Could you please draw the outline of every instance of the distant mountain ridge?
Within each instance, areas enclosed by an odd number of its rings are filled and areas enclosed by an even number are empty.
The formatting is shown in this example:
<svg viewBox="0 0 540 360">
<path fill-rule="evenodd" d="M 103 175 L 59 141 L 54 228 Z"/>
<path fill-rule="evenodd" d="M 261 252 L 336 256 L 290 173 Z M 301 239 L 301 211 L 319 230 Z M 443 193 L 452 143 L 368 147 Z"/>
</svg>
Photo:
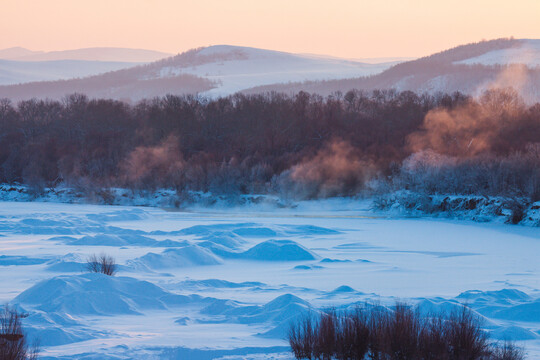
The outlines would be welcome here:
<svg viewBox="0 0 540 360">
<path fill-rule="evenodd" d="M 0 49 L 0 59 L 8 60 L 13 59 L 19 58 L 21 57 L 34 55 L 44 53 L 41 51 L 33 51 L 25 48 L 19 47 L 10 47 L 12 48 Z"/>
<path fill-rule="evenodd" d="M 64 80 L 85 77 L 108 72 L 127 68 L 135 66 L 140 63 L 108 61 L 67 60 L 43 61 L 31 61 L 33 62 L 22 61 L 4 60 L 0 59 L 0 85 L 12 85 L 32 82 Z"/>
<path fill-rule="evenodd" d="M 0 97 L 7 97 L 17 101 L 34 97 L 57 99 L 74 92 L 82 92 L 92 97 L 108 97 L 135 101 L 145 98 L 170 94 L 185 94 L 202 93 L 206 96 L 219 96 L 228 95 L 254 86 L 282 82 L 328 79 L 340 79 L 368 75 L 378 73 L 390 67 L 394 63 L 368 64 L 349 60 L 321 58 L 253 48 L 223 45 L 190 50 L 178 55 L 159 60 L 155 62 L 84 78 L 59 81 L 38 82 L 16 85 L 0 86 Z"/>
<path fill-rule="evenodd" d="M 351 89 L 367 90 L 382 89 L 394 89 L 400 91 L 409 90 L 421 93 L 445 92 L 449 93 L 457 91 L 475 95 L 491 87 L 515 87 L 528 102 L 540 101 L 540 40 L 524 39 L 497 39 L 464 45 L 411 61 L 399 63 L 376 75 L 349 79 L 272 85 L 255 87 L 244 91 L 246 93 L 256 93 L 270 91 L 293 93 L 300 91 L 305 91 L 327 95 L 337 91 L 347 91 Z"/>
<path fill-rule="evenodd" d="M 82 49 L 50 52 L 34 51 L 19 47 L 0 50 L 0 85 L 15 85 L 32 82 L 64 80 L 87 77 L 132 67 L 138 65 L 151 62 L 171 56 L 171 54 L 148 50 L 120 48 L 88 48 Z"/>
<path fill-rule="evenodd" d="M 246 47 L 220 45 L 194 49 L 177 55 L 145 64 L 79 79 L 31 83 L 11 86 L 0 86 L 0 97 L 7 97 L 17 101 L 33 97 L 57 99 L 73 92 L 81 92 L 93 97 L 107 97 L 134 101 L 169 94 L 199 94 L 210 97 L 226 96 L 238 92 L 249 94 L 273 91 L 289 93 L 304 91 L 326 95 L 339 91 L 344 92 L 353 89 L 370 91 L 376 89 L 410 90 L 420 93 L 452 92 L 459 91 L 474 95 L 492 87 L 515 87 L 523 96 L 527 102 L 540 101 L 540 40 L 528 39 L 497 39 L 468 44 L 410 61 L 372 64 L 351 60 L 312 55 L 304 55 Z"/>
<path fill-rule="evenodd" d="M 143 63 L 156 61 L 174 55 L 172 54 L 152 50 L 109 47 L 97 47 L 58 51 L 42 52 L 44 51 L 34 51 L 19 47 L 0 50 L 0 59 L 22 61 L 45 61 L 72 60 L 122 62 L 128 62 Z"/>
</svg>

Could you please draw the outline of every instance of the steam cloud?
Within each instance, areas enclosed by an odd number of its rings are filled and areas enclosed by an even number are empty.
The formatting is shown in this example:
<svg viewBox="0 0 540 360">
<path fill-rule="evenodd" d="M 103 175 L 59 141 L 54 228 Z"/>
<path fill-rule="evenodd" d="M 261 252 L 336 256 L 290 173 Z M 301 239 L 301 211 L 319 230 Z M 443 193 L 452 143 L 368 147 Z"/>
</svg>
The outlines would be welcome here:
<svg viewBox="0 0 540 360">
<path fill-rule="evenodd" d="M 292 167 L 288 173 L 289 177 L 297 186 L 296 191 L 297 195 L 310 198 L 315 197 L 326 197 L 340 195 L 349 195 L 356 194 L 375 173 L 375 167 L 370 161 L 362 160 L 360 152 L 347 142 L 342 140 L 333 140 L 322 149 L 317 152 L 314 156 L 304 159 L 304 161 Z"/>
<path fill-rule="evenodd" d="M 168 179 L 173 182 L 183 170 L 185 163 L 179 148 L 179 140 L 174 136 L 170 136 L 157 146 L 149 147 L 136 147 L 129 155 L 125 165 L 125 173 L 128 180 L 137 183 L 151 183 L 153 178 L 162 179 Z"/>
<path fill-rule="evenodd" d="M 425 117 L 422 131 L 414 133 L 408 138 L 409 147 L 412 152 L 417 152 L 430 149 L 437 153 L 462 158 L 471 157 L 481 154 L 490 153 L 496 150 L 500 150 L 502 138 L 512 125 L 525 111 L 525 105 L 515 90 L 509 88 L 501 90 L 487 90 L 478 101 L 471 101 L 452 109 L 440 108 L 429 111 Z"/>
</svg>

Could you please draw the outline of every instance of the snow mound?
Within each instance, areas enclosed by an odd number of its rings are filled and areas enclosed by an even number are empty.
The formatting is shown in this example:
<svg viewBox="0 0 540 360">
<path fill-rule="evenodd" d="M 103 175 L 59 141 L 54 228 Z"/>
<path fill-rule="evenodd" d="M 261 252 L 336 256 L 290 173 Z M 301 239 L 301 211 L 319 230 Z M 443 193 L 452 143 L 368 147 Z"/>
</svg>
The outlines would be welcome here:
<svg viewBox="0 0 540 360">
<path fill-rule="evenodd" d="M 267 261 L 292 261 L 315 260 L 317 256 L 306 248 L 291 240 L 269 240 L 262 243 L 258 244 L 241 254 L 241 257 L 252 260 Z"/>
<path fill-rule="evenodd" d="M 472 290 L 464 292 L 457 296 L 457 299 L 466 300 L 467 302 L 482 303 L 496 303 L 505 305 L 510 304 L 515 301 L 530 301 L 531 297 L 525 293 L 521 291 L 514 289 L 504 289 L 496 291 L 486 291 Z"/>
<path fill-rule="evenodd" d="M 148 216 L 143 210 L 139 209 L 133 209 L 131 210 L 125 210 L 115 211 L 104 213 L 91 214 L 87 214 L 86 217 L 91 220 L 102 223 L 116 221 L 134 221 L 146 219 Z"/>
<path fill-rule="evenodd" d="M 253 237 L 274 237 L 278 236 L 282 237 L 297 236 L 301 235 L 306 236 L 315 236 L 340 234 L 339 231 L 312 225 L 291 225 L 287 224 L 277 225 L 270 227 L 254 223 L 238 223 L 234 224 L 197 225 L 174 232 L 171 234 L 184 235 L 195 235 L 200 237 L 207 236 L 227 236 L 239 238 L 238 236 L 250 238 Z"/>
<path fill-rule="evenodd" d="M 84 217 L 77 217 L 64 214 L 56 214 L 56 217 L 61 219 L 52 219 L 48 218 L 42 214 L 26 214 L 26 217 L 18 221 L 0 221 L 0 229 L 17 234 L 26 235 L 36 234 L 37 235 L 80 235 L 92 233 L 95 234 L 117 234 L 115 235 L 146 234 L 141 230 L 136 230 L 107 225 L 103 222 L 97 222 Z"/>
<path fill-rule="evenodd" d="M 16 256 L 4 255 L 0 255 L 0 266 L 23 265 L 37 265 L 42 264 L 48 261 L 48 259 L 37 258 L 33 258 L 25 256 Z"/>
<path fill-rule="evenodd" d="M 237 249 L 242 246 L 246 242 L 237 236 L 233 236 L 229 234 L 221 234 L 217 233 L 219 234 L 215 234 L 202 237 L 201 240 L 205 241 L 205 242 L 222 246 L 226 248 L 233 249 Z"/>
<path fill-rule="evenodd" d="M 150 253 L 136 259 L 127 262 L 127 266 L 137 268 L 143 266 L 152 269 L 160 269 L 186 267 L 206 265 L 215 265 L 222 264 L 222 260 L 209 250 L 197 245 L 189 245 L 184 247 L 167 249 L 160 254 Z"/>
<path fill-rule="evenodd" d="M 525 293 L 515 289 L 505 289 L 497 291 L 480 291 L 476 290 L 464 292 L 456 298 L 467 301 L 470 307 L 471 307 L 481 314 L 488 317 L 513 321 L 532 322 L 540 322 L 540 299 L 534 299 Z"/>
<path fill-rule="evenodd" d="M 58 221 L 42 219 L 24 219 L 15 224 L 5 224 L 8 226 L 2 226 L 3 229 L 12 231 L 19 234 L 39 234 L 62 235 L 69 235 L 80 234 L 79 230 L 72 223 L 65 221 Z"/>
<path fill-rule="evenodd" d="M 71 245 L 94 246 L 117 246 L 115 247 L 134 245 L 150 246 L 154 244 L 155 240 L 139 235 L 121 235 L 123 236 L 115 235 L 100 234 L 96 235 L 88 235 L 67 244 Z"/>
<path fill-rule="evenodd" d="M 502 341 L 516 341 L 531 340 L 538 339 L 539 335 L 525 328 L 517 326 L 508 326 L 506 327 L 501 327 L 490 332 L 491 338 Z"/>
<path fill-rule="evenodd" d="M 259 282 L 247 282 L 237 283 L 224 280 L 216 279 L 208 279 L 206 280 L 189 280 L 183 281 L 178 284 L 180 288 L 189 288 L 193 289 L 200 288 L 226 288 L 231 289 L 240 288 L 259 287 L 266 286 L 266 284 Z"/>
<path fill-rule="evenodd" d="M 47 270 L 55 272 L 82 272 L 85 268 L 86 265 L 78 254 L 70 253 L 54 260 L 48 262 Z"/>
<path fill-rule="evenodd" d="M 70 316 L 66 314 L 48 313 L 41 311 L 36 311 L 31 313 L 24 321 L 25 329 L 30 339 L 36 339 L 40 345 L 47 346 L 55 346 L 62 345 L 89 340 L 110 335 L 110 333 L 101 331 L 84 326 L 80 322 L 75 320 Z"/>
<path fill-rule="evenodd" d="M 180 317 L 182 318 L 175 319 L 175 321 L 174 322 L 179 325 L 183 325 L 186 326 L 192 323 L 192 320 L 188 317 Z"/>
<path fill-rule="evenodd" d="M 219 315 L 223 316 L 223 322 L 229 322 L 247 324 L 274 323 L 281 323 L 287 321 L 308 311 L 310 307 L 309 303 L 300 298 L 290 294 L 284 294 L 276 298 L 264 305 L 255 305 L 247 306 L 231 300 L 217 300 L 202 310 L 201 313 L 214 316 Z"/>
<path fill-rule="evenodd" d="M 69 243 L 77 240 L 77 238 L 70 236 L 55 236 L 48 239 L 50 241 L 52 241 L 64 243 Z"/>
<path fill-rule="evenodd" d="M 313 270 L 322 269 L 325 267 L 318 265 L 298 265 L 294 267 L 293 270 Z"/>
<path fill-rule="evenodd" d="M 266 227 L 244 227 L 246 228 L 241 228 L 233 230 L 233 233 L 240 236 L 247 237 L 273 237 L 277 236 L 277 235 L 276 231 Z"/>
<path fill-rule="evenodd" d="M 36 310 L 40 310 L 49 313 L 57 312 L 78 315 L 105 315 L 128 314 L 140 314 L 143 310 L 152 309 L 166 309 L 168 305 L 180 303 L 189 299 L 183 296 L 170 294 L 154 284 L 148 282 L 126 277 L 114 277 L 94 273 L 80 275 L 60 276 L 40 282 L 20 294 L 14 299 L 14 303 L 32 307 Z"/>
<path fill-rule="evenodd" d="M 49 238 L 50 240 L 61 241 L 68 245 L 83 246 L 112 246 L 116 247 L 129 246 L 158 247 L 176 247 L 185 246 L 187 242 L 182 242 L 170 240 L 165 240 L 159 241 L 146 236 L 134 233 L 129 233 L 127 234 L 113 235 L 107 234 L 87 235 L 78 239 L 73 237 L 65 236 Z"/>
<path fill-rule="evenodd" d="M 216 234 L 216 233 L 223 234 L 228 232 L 232 232 L 239 229 L 249 227 L 254 227 L 258 224 L 252 223 L 237 223 L 235 224 L 225 224 L 203 225 L 197 225 L 182 229 L 176 232 L 179 235 L 193 235 L 202 236 Z"/>
<path fill-rule="evenodd" d="M 533 302 L 522 304 L 512 306 L 498 310 L 494 309 L 486 309 L 485 313 L 490 315 L 496 318 L 515 321 L 532 322 L 540 322 L 540 299 Z M 483 310 L 478 310 L 481 312 Z"/>
<path fill-rule="evenodd" d="M 270 338 L 277 338 L 282 339 L 286 338 L 287 333 L 290 328 L 290 324 L 296 319 L 307 314 L 310 310 L 310 304 L 303 300 L 291 294 L 286 294 L 277 298 L 265 305 L 265 307 L 269 313 L 273 315 L 269 320 L 279 324 L 272 329 L 259 335 L 260 336 Z"/>
<path fill-rule="evenodd" d="M 459 312 L 463 308 L 463 304 L 456 301 L 441 299 L 424 299 L 417 303 L 416 306 L 422 315 L 429 316 L 440 313 L 444 314 L 448 314 L 454 312 Z"/>
<path fill-rule="evenodd" d="M 333 290 L 331 293 L 356 293 L 357 291 L 351 287 L 346 285 L 342 285 Z"/>
<path fill-rule="evenodd" d="M 284 234 L 285 233 L 288 235 L 332 235 L 342 233 L 336 230 L 321 227 L 313 225 L 282 225 Z"/>
<path fill-rule="evenodd" d="M 320 261 L 322 263 L 349 263 L 352 261 L 350 260 L 336 259 L 326 258 L 325 258 Z"/>
</svg>

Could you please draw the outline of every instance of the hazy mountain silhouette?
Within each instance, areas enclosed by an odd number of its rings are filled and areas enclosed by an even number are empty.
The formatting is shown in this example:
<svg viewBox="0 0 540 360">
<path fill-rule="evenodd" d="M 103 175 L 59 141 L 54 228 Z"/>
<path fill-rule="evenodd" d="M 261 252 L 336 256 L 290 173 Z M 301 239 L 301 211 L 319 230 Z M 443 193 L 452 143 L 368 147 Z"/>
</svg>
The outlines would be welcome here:
<svg viewBox="0 0 540 360">
<path fill-rule="evenodd" d="M 19 47 L 10 47 L 12 48 L 0 49 L 0 59 L 9 59 L 7 60 L 19 58 L 27 56 L 42 54 L 44 52 L 40 51 L 33 51 L 25 48 Z"/>
<path fill-rule="evenodd" d="M 134 62 L 139 63 L 156 61 L 163 58 L 171 56 L 173 54 L 156 51 L 141 49 L 120 48 L 110 47 L 98 47 L 46 52 L 40 51 L 33 51 L 18 47 L 0 50 L 0 59 L 24 61 L 44 61 L 67 60 L 105 61 L 126 62 Z"/>
<path fill-rule="evenodd" d="M 345 92 L 351 89 L 369 90 L 378 89 L 394 89 L 400 91 L 409 90 L 417 92 L 450 92 L 459 91 L 471 94 L 477 94 L 488 88 L 497 87 L 515 87 L 528 102 L 540 100 L 540 40 L 497 39 L 464 45 L 412 61 L 400 63 L 378 74 L 372 76 L 338 80 L 302 82 L 255 87 L 244 91 L 246 93 L 256 93 L 270 91 L 292 93 L 303 91 L 328 95 L 337 91 Z"/>
<path fill-rule="evenodd" d="M 151 63 L 85 78 L 60 81 L 37 82 L 10 86 L 0 86 L 0 97 L 8 97 L 14 100 L 19 100 L 37 97 L 59 98 L 71 92 L 82 92 L 92 96 L 102 96 L 120 99 L 138 100 L 142 98 L 169 94 L 179 94 L 204 92 L 208 96 L 226 95 L 258 85 L 296 81 L 330 79 L 340 79 L 368 75 L 381 72 L 396 63 L 367 64 L 355 61 L 307 55 L 299 55 L 282 52 L 244 47 L 221 45 L 195 49 Z"/>
<path fill-rule="evenodd" d="M 540 40 L 497 39 L 464 45 L 415 60 L 398 63 L 383 63 L 369 64 L 356 61 L 322 56 L 302 55 L 244 47 L 222 45 L 195 49 L 147 64 L 80 79 L 31 83 L 11 86 L 0 86 L 0 96 L 18 100 L 34 97 L 43 98 L 59 98 L 74 92 L 81 92 L 93 97 L 108 97 L 118 99 L 138 100 L 143 98 L 171 94 L 201 93 L 213 97 L 232 94 L 236 92 L 255 93 L 270 91 L 293 93 L 301 90 L 326 95 L 338 91 L 345 92 L 351 89 L 369 90 L 380 89 L 411 90 L 417 92 L 450 92 L 459 91 L 475 95 L 488 88 L 512 86 L 518 90 L 528 102 L 540 99 Z"/>
<path fill-rule="evenodd" d="M 43 81 L 65 80 L 74 78 L 85 77 L 136 66 L 138 63 L 126 62 L 98 61 L 72 60 L 40 61 L 33 62 L 6 60 L 0 60 L 0 85 L 12 85 L 16 84 Z"/>
</svg>

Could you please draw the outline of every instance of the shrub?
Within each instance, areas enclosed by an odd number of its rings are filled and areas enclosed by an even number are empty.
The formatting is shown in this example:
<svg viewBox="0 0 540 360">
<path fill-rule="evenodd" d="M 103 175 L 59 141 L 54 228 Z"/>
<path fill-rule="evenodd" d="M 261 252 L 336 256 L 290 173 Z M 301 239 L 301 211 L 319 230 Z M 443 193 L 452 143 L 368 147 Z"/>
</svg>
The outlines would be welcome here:
<svg viewBox="0 0 540 360">
<path fill-rule="evenodd" d="M 363 359 L 367 353 L 369 348 L 369 327 L 368 327 L 366 311 L 358 306 L 352 316 L 341 316 L 337 319 L 339 327 L 336 332 L 336 357 L 338 360 L 359 359 Z"/>
<path fill-rule="evenodd" d="M 14 309 L 6 305 L 0 313 L 0 359 L 5 360 L 32 360 L 37 359 L 39 350 L 37 345 L 30 345 L 24 332 L 22 326 L 22 320 L 26 315 L 19 313 Z"/>
<path fill-rule="evenodd" d="M 518 360 L 524 359 L 523 351 L 508 341 L 502 345 L 490 344 L 488 336 L 481 328 L 482 322 L 469 308 L 464 306 L 459 310 L 448 313 L 438 313 L 423 317 L 408 304 L 399 303 L 391 310 L 378 306 L 359 308 L 352 312 L 323 312 L 316 316 L 311 314 L 292 324 L 289 333 L 289 343 L 296 359 L 315 359 L 362 360 L 367 358 L 373 360 Z"/>
<path fill-rule="evenodd" d="M 298 323 L 292 323 L 289 332 L 288 337 L 291 348 L 294 355 L 297 359 L 312 359 L 314 341 L 315 343 L 314 334 L 315 332 L 312 314 L 308 314 L 300 319 Z"/>
<path fill-rule="evenodd" d="M 459 310 L 451 312 L 445 324 L 448 327 L 446 333 L 446 343 L 452 359 L 483 359 L 489 352 L 488 336 L 481 328 L 481 322 L 479 318 L 475 316 L 469 308 L 464 306 Z"/>
<path fill-rule="evenodd" d="M 514 344 L 507 341 L 502 344 L 503 345 L 494 346 L 491 355 L 491 360 L 509 360 L 524 359 L 524 353 L 522 349 L 518 347 Z"/>
<path fill-rule="evenodd" d="M 117 271 L 117 265 L 114 258 L 108 255 L 102 253 L 102 254 L 98 255 L 94 254 L 89 257 L 87 261 L 86 269 L 90 272 L 96 273 L 100 273 L 111 276 L 115 275 Z"/>
</svg>

